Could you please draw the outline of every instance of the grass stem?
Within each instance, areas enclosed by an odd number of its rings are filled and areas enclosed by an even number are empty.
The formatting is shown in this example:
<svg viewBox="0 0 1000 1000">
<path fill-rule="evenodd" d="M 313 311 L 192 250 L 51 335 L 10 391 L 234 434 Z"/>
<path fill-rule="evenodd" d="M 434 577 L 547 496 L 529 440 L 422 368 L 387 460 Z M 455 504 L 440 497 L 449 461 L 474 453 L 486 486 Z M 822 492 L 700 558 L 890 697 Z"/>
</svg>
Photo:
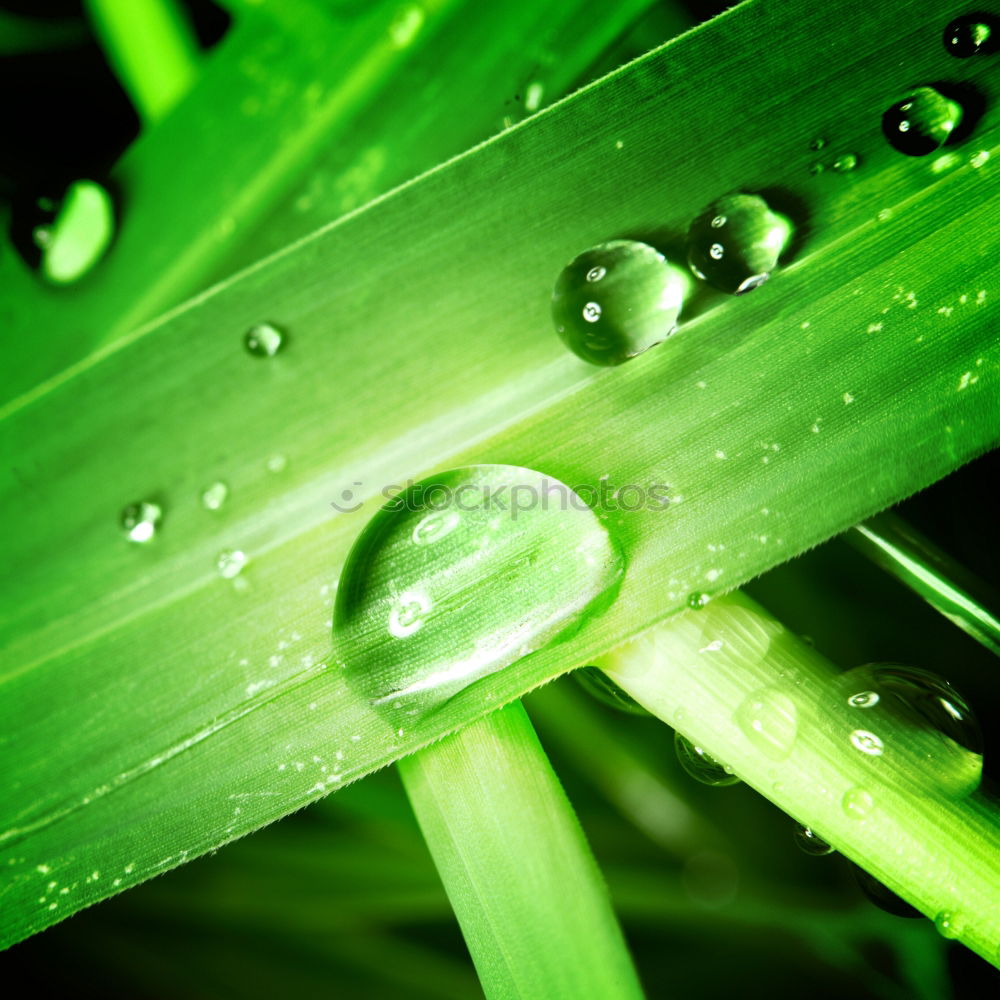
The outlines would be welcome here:
<svg viewBox="0 0 1000 1000">
<path fill-rule="evenodd" d="M 602 879 L 574 813 L 519 701 L 430 746 L 398 763 L 402 779 L 466 939 L 484 989 L 490 1000 L 513 998 L 618 1000 L 643 996 Z"/>
</svg>

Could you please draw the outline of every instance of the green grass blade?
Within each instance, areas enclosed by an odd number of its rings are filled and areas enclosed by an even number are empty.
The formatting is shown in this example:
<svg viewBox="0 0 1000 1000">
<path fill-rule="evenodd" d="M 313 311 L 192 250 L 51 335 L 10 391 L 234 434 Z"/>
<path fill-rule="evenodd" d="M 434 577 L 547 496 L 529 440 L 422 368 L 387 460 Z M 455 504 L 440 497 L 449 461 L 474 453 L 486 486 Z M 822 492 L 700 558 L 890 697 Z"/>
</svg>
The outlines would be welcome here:
<svg viewBox="0 0 1000 1000">
<path fill-rule="evenodd" d="M 400 773 L 464 934 L 486 995 L 491 998 L 591 998 L 609 1000 L 642 996 L 604 885 L 571 807 L 520 703 L 515 703 L 399 763 Z"/>
<path fill-rule="evenodd" d="M 887 512 L 856 526 L 844 539 L 898 579 L 965 632 L 992 652 L 1000 656 L 1000 622 L 990 608 L 995 599 L 988 603 L 984 584 L 973 577 L 952 559 L 899 517 Z"/>
<path fill-rule="evenodd" d="M 175 0 L 87 0 L 86 6 L 97 34 L 101 40 L 107 57 L 143 120 L 152 124 L 168 113 L 193 85 L 198 73 L 199 65 L 196 38 Z"/>
<path fill-rule="evenodd" d="M 952 167 L 936 170 L 886 149 L 877 131 L 877 108 L 902 82 L 881 55 L 885 32 L 880 13 L 841 5 L 801 12 L 762 1 L 744 5 L 233 280 L 6 406 L 0 419 L 0 511 L 6 525 L 0 552 L 7 574 L 0 629 L 4 660 L 0 689 L 7 785 L 0 824 L 6 876 L 0 937 L 7 942 L 277 818 L 430 742 L 636 634 L 684 606 L 690 592 L 732 588 L 941 477 L 997 441 L 996 249 L 995 189 L 965 155 L 996 144 L 997 125 L 988 115 Z M 463 693 L 401 737 L 325 664 L 329 656 L 332 584 L 369 512 L 333 516 L 329 504 L 359 480 L 366 497 L 439 467 L 489 461 L 527 465 L 571 483 L 670 484 L 675 502 L 665 511 L 605 512 L 629 565 L 617 603 L 564 644 L 539 652 Z M 704 203 L 733 186 L 790 190 L 808 209 L 808 229 L 792 265 L 746 299 L 702 298 L 677 338 L 619 370 L 595 373 L 564 353 L 547 316 L 551 281 L 569 256 L 607 235 L 648 234 L 669 244 Z M 940 51 L 935 3 L 916 3 L 894 50 L 918 78 L 962 73 L 991 98 L 996 79 Z M 150 546 L 128 545 L 116 527 L 123 504 L 159 496 L 166 512 L 161 536 Z M 811 175 L 809 140 L 819 131 L 862 158 L 856 175 Z M 269 362 L 248 356 L 240 344 L 246 328 L 267 318 L 288 330 L 290 347 Z M 242 591 L 216 574 L 216 557 L 229 547 L 249 553 Z M 229 483 L 231 499 L 220 511 L 204 510 L 198 496 L 216 478 Z M 824 59 L 802 65 L 821 43 Z"/>
<path fill-rule="evenodd" d="M 598 663 L 622 689 L 719 760 L 731 764 L 738 776 L 929 916 L 945 937 L 959 940 L 999 967 L 1000 915 L 996 907 L 996 887 L 1000 882 L 1000 855 L 996 850 L 1000 821 L 996 800 L 987 792 L 958 793 L 964 759 L 942 749 L 933 757 L 934 739 L 904 715 L 882 712 L 872 717 L 847 702 L 854 689 L 840 684 L 835 667 L 742 594 L 735 593 L 679 616 L 606 655 Z M 857 751 L 851 741 L 858 725 L 874 725 L 880 741 L 877 755 Z"/>
</svg>

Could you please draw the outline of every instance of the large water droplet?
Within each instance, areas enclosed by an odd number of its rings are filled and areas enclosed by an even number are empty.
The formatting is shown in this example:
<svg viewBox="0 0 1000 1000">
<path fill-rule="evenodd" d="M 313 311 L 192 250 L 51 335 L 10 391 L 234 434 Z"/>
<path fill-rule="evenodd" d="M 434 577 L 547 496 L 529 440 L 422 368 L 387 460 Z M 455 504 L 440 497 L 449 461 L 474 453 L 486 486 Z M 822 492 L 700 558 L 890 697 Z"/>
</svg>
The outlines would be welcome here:
<svg viewBox="0 0 1000 1000">
<path fill-rule="evenodd" d="M 781 760 L 789 756 L 797 734 L 797 712 L 795 704 L 789 696 L 777 688 L 763 688 L 749 695 L 738 708 L 735 715 L 736 722 L 753 745 L 770 759 Z"/>
<path fill-rule="evenodd" d="M 594 666 L 585 666 L 572 672 L 573 678 L 591 695 L 608 706 L 632 715 L 645 716 L 650 714 L 625 691 L 611 680 L 605 672 Z"/>
<path fill-rule="evenodd" d="M 675 749 L 678 760 L 685 772 L 703 784 L 719 787 L 737 784 L 740 780 L 725 765 L 678 732 L 675 732 Z"/>
<path fill-rule="evenodd" d="M 922 917 L 921 912 L 860 866 L 853 865 L 855 878 L 858 885 L 868 899 L 882 910 L 899 917 L 912 918 Z"/>
<path fill-rule="evenodd" d="M 834 853 L 834 848 L 828 843 L 817 835 L 810 827 L 796 824 L 794 835 L 794 840 L 797 846 L 805 853 L 812 856 L 826 856 Z"/>
<path fill-rule="evenodd" d="M 637 241 L 615 240 L 586 250 L 567 265 L 558 278 L 552 298 L 552 314 L 559 336 L 573 352 L 591 364 L 607 366 L 621 364 L 661 342 L 675 332 L 688 278 L 652 247 Z"/>
<path fill-rule="evenodd" d="M 622 559 L 602 523 L 577 494 L 557 480 L 528 469 L 502 465 L 483 465 L 447 471 L 419 482 L 389 502 L 370 521 L 355 544 L 342 570 L 333 623 L 335 649 L 350 679 L 375 705 L 409 714 L 432 710 L 468 685 L 549 644 L 564 639 L 610 603 L 622 575 Z M 443 516 L 450 522 L 447 532 L 420 528 L 429 518 L 438 523 Z"/>
<path fill-rule="evenodd" d="M 285 337 L 282 331 L 271 323 L 261 323 L 252 327 L 244 336 L 244 343 L 247 350 L 251 355 L 258 357 L 274 357 L 284 345 Z"/>
<path fill-rule="evenodd" d="M 752 194 L 738 193 L 725 196 L 708 206 L 690 225 L 688 235 L 688 260 L 693 273 L 718 289 L 734 294 L 743 294 L 757 287 L 769 278 L 789 240 L 792 228 L 788 219 L 772 211 L 762 197 Z"/>
<path fill-rule="evenodd" d="M 981 781 L 983 743 L 980 729 L 973 713 L 960 694 L 940 677 L 927 671 L 899 665 L 866 665 L 844 673 L 840 682 L 851 716 L 847 733 L 848 744 L 868 757 L 894 757 L 905 761 L 907 772 L 914 776 L 914 788 L 920 787 L 917 777 L 922 775 L 925 782 L 952 795 L 962 795 L 975 789 Z"/>
<path fill-rule="evenodd" d="M 157 504 L 151 501 L 140 501 L 126 505 L 122 510 L 119 519 L 120 526 L 125 535 L 130 541 L 138 543 L 147 543 L 155 536 L 162 518 L 162 508 Z"/>
<path fill-rule="evenodd" d="M 896 102 L 885 111 L 882 118 L 882 127 L 885 137 L 896 150 L 910 156 L 923 156 L 934 152 L 947 142 L 962 120 L 962 108 L 958 103 L 946 97 L 933 88 L 925 86 L 917 88 L 901 100 Z"/>
<path fill-rule="evenodd" d="M 966 58 L 979 54 L 986 54 L 994 52 L 1000 47 L 1000 26 L 994 16 L 980 12 L 963 15 L 951 21 L 944 30 L 942 38 L 945 49 L 956 58 Z"/>
</svg>

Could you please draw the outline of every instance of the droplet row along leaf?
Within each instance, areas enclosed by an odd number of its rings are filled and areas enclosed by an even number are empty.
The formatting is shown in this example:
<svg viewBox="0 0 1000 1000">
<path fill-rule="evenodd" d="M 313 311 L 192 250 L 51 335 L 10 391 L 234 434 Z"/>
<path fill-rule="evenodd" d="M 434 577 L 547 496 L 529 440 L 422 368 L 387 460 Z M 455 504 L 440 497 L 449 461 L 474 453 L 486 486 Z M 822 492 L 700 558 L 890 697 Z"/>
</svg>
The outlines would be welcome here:
<svg viewBox="0 0 1000 1000">
<path fill-rule="evenodd" d="M 682 607 L 690 595 L 730 588 L 942 476 L 995 441 L 997 348 L 992 334 L 999 255 L 985 168 L 936 173 L 890 150 L 879 133 L 878 112 L 902 81 L 870 72 L 885 40 L 881 14 L 840 4 L 793 13 L 782 3 L 749 3 L 230 283 L 3 413 L 0 434 L 3 518 L 2 560 L 17 584 L 4 608 L 3 728 L 19 735 L 6 751 L 11 772 L 0 833 L 8 874 L 2 935 L 6 942 L 285 814 L 593 657 Z M 518 462 L 573 485 L 611 477 L 614 486 L 669 482 L 672 500 L 665 511 L 603 511 L 625 554 L 626 576 L 615 605 L 559 648 L 539 652 L 457 697 L 430 721 L 398 734 L 324 664 L 330 651 L 331 584 L 371 508 L 333 517 L 328 503 L 357 480 L 365 497 L 440 467 Z M 740 301 L 703 299 L 690 331 L 619 370 L 594 374 L 566 355 L 548 319 L 551 275 L 582 246 L 656 225 L 682 235 L 692 213 L 726 190 L 773 186 L 795 191 L 809 210 L 809 238 L 768 285 Z M 974 60 L 951 60 L 940 46 L 940 13 L 930 1 L 916 4 L 894 50 L 920 79 L 936 77 L 942 58 L 979 80 Z M 127 545 L 115 520 L 126 502 L 165 494 L 168 513 L 151 545 Z M 848 177 L 809 176 L 809 140 L 819 133 L 857 149 L 863 166 Z M 264 320 L 288 329 L 288 348 L 265 360 L 246 354 L 242 334 Z M 219 579 L 214 561 L 224 549 L 247 554 L 244 592 Z M 41 864 L 73 888 L 52 912 L 37 905 Z M 231 488 L 224 512 L 205 512 L 198 496 L 216 476 Z M 800 70 L 820 38 L 826 55 L 814 74 Z M 995 124 L 985 119 L 975 141 L 995 142 Z M 288 457 L 280 472 L 267 471 L 274 455 Z M 743 52 L 760 53 L 747 76 Z"/>
</svg>

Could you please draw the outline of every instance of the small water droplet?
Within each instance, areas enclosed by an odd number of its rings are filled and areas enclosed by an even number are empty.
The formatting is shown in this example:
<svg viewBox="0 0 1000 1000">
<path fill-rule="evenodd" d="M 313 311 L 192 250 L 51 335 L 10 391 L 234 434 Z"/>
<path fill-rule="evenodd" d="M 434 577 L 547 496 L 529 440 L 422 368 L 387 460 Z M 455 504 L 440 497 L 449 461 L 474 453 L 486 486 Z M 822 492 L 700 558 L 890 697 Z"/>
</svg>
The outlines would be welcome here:
<svg viewBox="0 0 1000 1000">
<path fill-rule="evenodd" d="M 826 147 L 827 143 L 823 137 L 816 137 L 809 142 L 809 149 L 813 151 L 819 151 Z"/>
<path fill-rule="evenodd" d="M 853 747 L 863 753 L 869 756 L 882 756 L 884 749 L 884 744 L 880 737 L 870 731 L 864 730 L 853 730 L 850 735 L 850 741 Z"/>
<path fill-rule="evenodd" d="M 882 119 L 882 131 L 889 143 L 899 152 L 912 156 L 923 156 L 934 152 L 947 142 L 961 121 L 963 112 L 959 104 L 943 95 L 933 88 L 924 86 L 917 88 L 906 97 L 890 106 L 884 113 Z"/>
<path fill-rule="evenodd" d="M 986 150 L 980 150 L 971 156 L 969 160 L 970 166 L 974 169 L 979 169 L 987 163 L 990 158 L 990 153 Z"/>
<path fill-rule="evenodd" d="M 219 510 L 225 503 L 228 497 L 229 491 L 228 487 L 223 481 L 217 481 L 204 489 L 201 495 L 201 502 L 203 507 L 208 510 Z"/>
<path fill-rule="evenodd" d="M 567 346 L 582 359 L 596 365 L 618 365 L 658 344 L 675 332 L 686 286 L 686 277 L 652 247 L 636 241 L 616 240 L 593 247 L 580 254 L 564 268 L 557 281 L 552 299 L 552 314 L 559 335 Z"/>
<path fill-rule="evenodd" d="M 285 456 L 281 454 L 275 454 L 268 459 L 266 465 L 269 472 L 277 474 L 283 471 L 287 464 L 287 460 Z"/>
<path fill-rule="evenodd" d="M 853 153 L 845 153 L 837 157 L 832 166 L 833 170 L 839 173 L 848 173 L 853 171 L 859 166 L 859 159 L 857 155 Z"/>
<path fill-rule="evenodd" d="M 794 840 L 799 849 L 810 856 L 827 856 L 834 853 L 834 847 L 821 838 L 809 827 L 796 823 L 794 834 Z"/>
<path fill-rule="evenodd" d="M 875 905 L 886 912 L 896 916 L 907 918 L 920 918 L 922 913 L 863 868 L 852 864 L 856 882 L 866 897 Z"/>
<path fill-rule="evenodd" d="M 120 526 L 125 535 L 131 542 L 144 543 L 148 542 L 155 536 L 162 518 L 162 508 L 157 504 L 150 501 L 139 501 L 125 506 L 120 515 Z"/>
<path fill-rule="evenodd" d="M 674 742 L 676 755 L 683 770 L 697 781 L 710 786 L 721 787 L 736 784 L 740 781 L 726 766 L 678 732 L 675 732 Z"/>
<path fill-rule="evenodd" d="M 820 162 L 817 161 L 810 164 L 808 168 L 810 175 L 815 176 L 822 174 L 825 170 L 824 165 Z"/>
<path fill-rule="evenodd" d="M 605 672 L 594 666 L 585 666 L 572 672 L 572 676 L 584 690 L 601 702 L 608 706 L 632 715 L 649 716 L 648 712 L 626 692 L 613 681 Z"/>
<path fill-rule="evenodd" d="M 853 787 L 844 794 L 841 802 L 843 810 L 848 817 L 855 820 L 862 821 L 870 814 L 874 807 L 874 799 L 868 791 L 859 787 Z"/>
<path fill-rule="evenodd" d="M 795 704 L 789 696 L 777 688 L 763 688 L 749 695 L 738 708 L 735 714 L 735 720 L 749 741 L 770 759 L 783 760 L 789 755 L 797 735 L 797 712 Z"/>
<path fill-rule="evenodd" d="M 941 936 L 950 939 L 956 939 L 961 936 L 965 929 L 964 920 L 960 914 L 954 911 L 941 911 L 935 916 L 934 921 L 936 927 Z"/>
<path fill-rule="evenodd" d="M 281 330 L 271 323 L 261 323 L 250 328 L 245 335 L 244 342 L 247 352 L 256 357 L 273 357 L 283 348 L 285 337 Z"/>
<path fill-rule="evenodd" d="M 707 207 L 690 225 L 687 238 L 689 266 L 696 275 L 715 287 L 733 294 L 743 294 L 765 282 L 776 267 L 791 235 L 790 221 L 771 210 L 762 197 L 752 194 L 738 193 L 725 196 Z M 725 220 L 723 228 L 716 226 L 715 221 L 721 217 Z"/>
<path fill-rule="evenodd" d="M 687 602 L 688 607 L 697 610 L 703 608 L 709 603 L 711 599 L 709 595 L 699 591 L 695 591 L 688 595 Z"/>
<path fill-rule="evenodd" d="M 919 787 L 921 774 L 928 783 L 952 795 L 964 795 L 978 787 L 981 779 L 983 742 L 979 726 L 972 711 L 958 692 L 940 677 L 922 669 L 898 665 L 865 665 L 847 672 L 840 683 L 848 693 L 847 702 L 852 709 L 860 709 L 850 740 L 855 748 L 871 756 L 893 755 L 906 762 L 907 772 L 913 776 L 915 789 Z M 898 745 L 887 739 L 886 734 L 899 729 L 902 724 L 906 730 L 906 739 Z"/>
<path fill-rule="evenodd" d="M 248 558 L 242 550 L 234 550 L 228 549 L 220 552 L 216 560 L 216 566 L 220 575 L 227 579 L 232 579 L 238 576 L 248 562 Z"/>
<path fill-rule="evenodd" d="M 484 465 L 451 470 L 419 482 L 388 502 L 365 527 L 344 564 L 332 622 L 335 652 L 348 678 L 375 706 L 407 714 L 433 710 L 461 690 L 533 652 L 567 637 L 611 602 L 622 573 L 621 557 L 603 524 L 578 495 L 558 481 L 532 470 L 500 465 Z M 435 514 L 459 519 L 431 545 L 414 539 L 432 501 Z M 505 594 L 503 602 L 489 599 L 490 594 Z"/>
<path fill-rule="evenodd" d="M 875 705 L 879 702 L 879 696 L 877 692 L 873 691 L 862 691 L 851 695 L 847 700 L 849 705 L 858 708 L 869 708 Z"/>
<path fill-rule="evenodd" d="M 942 38 L 945 49 L 955 58 L 968 58 L 976 55 L 996 52 L 1000 44 L 1000 26 L 993 15 L 982 13 L 970 13 L 954 19 L 945 27 Z"/>
</svg>

